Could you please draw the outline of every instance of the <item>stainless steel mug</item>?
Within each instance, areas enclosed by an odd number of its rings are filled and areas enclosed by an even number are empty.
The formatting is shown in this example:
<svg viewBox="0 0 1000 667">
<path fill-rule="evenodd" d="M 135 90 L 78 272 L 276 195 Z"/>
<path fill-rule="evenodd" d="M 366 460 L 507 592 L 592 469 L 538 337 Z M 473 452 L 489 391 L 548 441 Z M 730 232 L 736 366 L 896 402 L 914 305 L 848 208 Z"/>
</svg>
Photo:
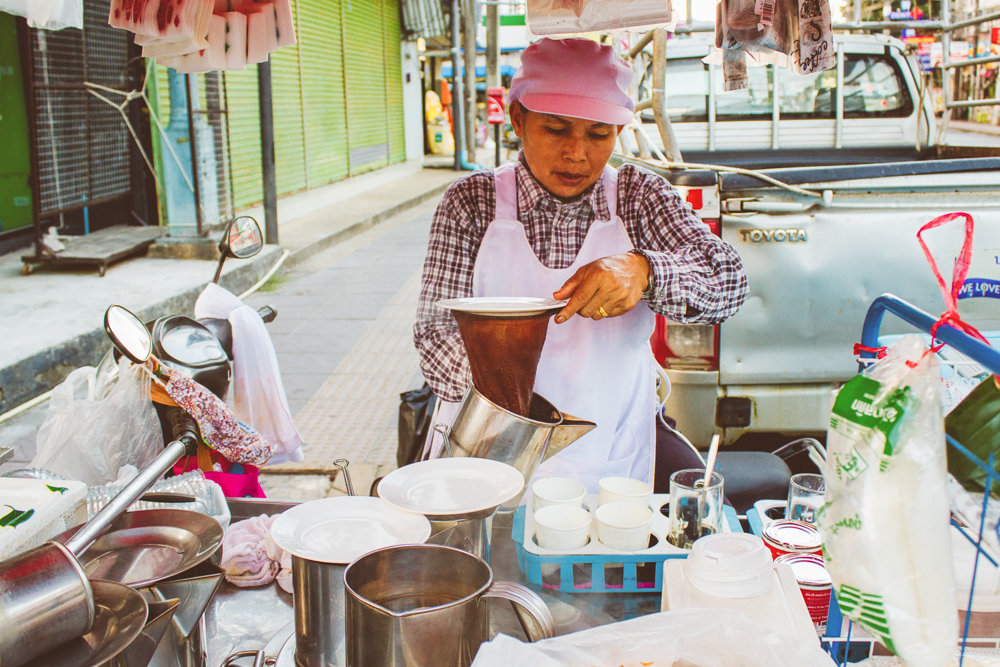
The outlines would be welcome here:
<svg viewBox="0 0 1000 667">
<path fill-rule="evenodd" d="M 90 583 L 78 561 L 66 547 L 55 541 L 48 542 L 0 563 L 0 665 L 20 665 L 75 637 L 79 637 L 89 631 L 94 623 L 95 611 Z"/>
<path fill-rule="evenodd" d="M 344 577 L 345 565 L 313 561 L 292 555 L 294 617 L 295 625 L 295 662 L 298 667 L 332 667 L 345 665 L 344 600 Z"/>
<path fill-rule="evenodd" d="M 351 667 L 469 667 L 481 643 L 489 639 L 489 606 L 484 598 L 504 598 L 513 602 L 520 621 L 531 641 L 553 636 L 554 630 L 552 616 L 540 597 L 520 584 L 493 581 L 492 571 L 487 563 L 470 553 L 441 545 L 424 544 L 387 547 L 362 556 L 347 567 L 345 571 L 347 662 Z"/>
</svg>

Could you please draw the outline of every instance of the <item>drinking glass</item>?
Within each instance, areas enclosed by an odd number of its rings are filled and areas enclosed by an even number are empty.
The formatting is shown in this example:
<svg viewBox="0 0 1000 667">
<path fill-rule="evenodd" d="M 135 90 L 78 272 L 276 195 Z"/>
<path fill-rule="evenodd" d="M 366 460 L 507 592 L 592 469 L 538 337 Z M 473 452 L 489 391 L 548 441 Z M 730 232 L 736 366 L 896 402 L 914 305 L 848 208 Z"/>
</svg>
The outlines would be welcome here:
<svg viewBox="0 0 1000 667">
<path fill-rule="evenodd" d="M 824 505 L 825 484 L 823 476 L 818 474 L 802 473 L 791 476 L 785 518 L 812 524 L 816 523 L 816 512 Z"/>
<path fill-rule="evenodd" d="M 671 475 L 669 487 L 670 499 L 669 509 L 670 529 L 667 538 L 670 543 L 680 548 L 689 549 L 698 538 L 721 531 L 723 514 L 723 477 L 718 472 L 713 472 L 708 487 L 704 483 L 706 470 L 690 469 L 677 471 Z"/>
</svg>

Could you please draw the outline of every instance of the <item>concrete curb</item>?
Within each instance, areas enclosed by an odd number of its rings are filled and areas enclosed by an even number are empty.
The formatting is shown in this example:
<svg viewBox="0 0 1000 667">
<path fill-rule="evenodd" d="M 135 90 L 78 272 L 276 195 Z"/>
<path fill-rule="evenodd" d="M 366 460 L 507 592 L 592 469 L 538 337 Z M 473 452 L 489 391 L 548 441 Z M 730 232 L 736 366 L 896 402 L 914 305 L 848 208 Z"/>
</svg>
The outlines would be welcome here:
<svg viewBox="0 0 1000 667">
<path fill-rule="evenodd" d="M 70 372 L 82 366 L 96 366 L 107 351 L 109 342 L 103 328 L 98 328 L 38 353 L 0 370 L 0 415 L 50 390 L 63 381 Z M 443 193 L 452 184 L 448 182 L 433 188 L 290 252 L 282 268 L 286 270 L 399 214 Z M 269 246 L 261 254 L 249 261 L 242 261 L 223 275 L 220 281 L 221 285 L 237 295 L 256 283 L 277 262 L 281 252 L 280 246 Z M 203 284 L 161 301 L 136 313 L 142 320 L 150 320 L 170 314 L 192 314 L 196 299 L 204 288 Z M 207 275 L 205 285 L 212 277 Z"/>
<path fill-rule="evenodd" d="M 445 192 L 453 184 L 449 182 L 435 187 L 416 196 L 390 207 L 371 216 L 359 220 L 340 230 L 295 250 L 291 251 L 283 266 L 286 269 L 304 262 L 330 248 L 370 229 L 400 213 L 415 207 L 428 200 Z"/>
</svg>

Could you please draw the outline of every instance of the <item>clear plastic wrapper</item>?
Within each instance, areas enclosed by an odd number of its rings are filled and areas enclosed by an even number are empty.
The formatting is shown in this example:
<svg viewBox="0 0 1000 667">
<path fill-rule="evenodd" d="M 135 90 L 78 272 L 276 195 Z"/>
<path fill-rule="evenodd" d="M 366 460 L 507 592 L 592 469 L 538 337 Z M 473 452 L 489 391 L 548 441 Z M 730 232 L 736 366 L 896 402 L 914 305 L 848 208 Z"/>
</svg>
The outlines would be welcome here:
<svg viewBox="0 0 1000 667">
<path fill-rule="evenodd" d="M 536 35 L 570 35 L 580 33 L 617 31 L 638 28 L 646 29 L 657 27 L 674 30 L 675 22 L 671 0 L 527 0 L 527 22 L 529 30 Z"/>
<path fill-rule="evenodd" d="M 471 667 L 677 667 L 684 666 L 713 667 L 727 665 L 746 667 L 834 667 L 835 663 L 815 639 L 808 641 L 776 633 L 753 621 L 743 613 L 732 610 L 692 608 L 653 614 L 533 643 L 523 643 L 504 634 L 481 646 Z"/>
<path fill-rule="evenodd" d="M 161 480 L 154 484 L 147 493 L 171 493 L 191 495 L 197 497 L 197 502 L 187 503 L 137 501 L 130 506 L 128 510 L 161 509 L 181 509 L 197 512 L 211 516 L 227 528 L 231 519 L 231 514 L 221 487 L 216 483 L 207 479 L 201 471 L 197 470 Z M 126 485 L 128 480 L 121 480 L 106 485 L 91 487 L 88 492 L 87 501 L 88 516 L 91 518 L 113 498 Z"/>
<path fill-rule="evenodd" d="M 58 30 L 69 27 L 79 29 L 83 29 L 83 0 L 0 0 L 0 11 L 19 16 L 25 17 L 30 27 L 51 30 Z"/>
</svg>

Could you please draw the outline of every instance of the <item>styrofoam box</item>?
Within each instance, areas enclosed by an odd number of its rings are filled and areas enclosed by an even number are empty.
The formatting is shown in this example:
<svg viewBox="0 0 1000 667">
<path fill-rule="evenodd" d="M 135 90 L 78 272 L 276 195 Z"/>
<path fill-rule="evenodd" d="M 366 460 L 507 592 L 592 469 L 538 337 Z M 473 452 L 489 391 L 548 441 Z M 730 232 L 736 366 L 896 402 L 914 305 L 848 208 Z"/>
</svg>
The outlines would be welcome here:
<svg viewBox="0 0 1000 667">
<path fill-rule="evenodd" d="M 60 533 L 87 520 L 86 496 L 88 486 L 83 482 L 67 480 L 41 480 L 0 477 L 0 561 L 41 544 Z"/>
</svg>

